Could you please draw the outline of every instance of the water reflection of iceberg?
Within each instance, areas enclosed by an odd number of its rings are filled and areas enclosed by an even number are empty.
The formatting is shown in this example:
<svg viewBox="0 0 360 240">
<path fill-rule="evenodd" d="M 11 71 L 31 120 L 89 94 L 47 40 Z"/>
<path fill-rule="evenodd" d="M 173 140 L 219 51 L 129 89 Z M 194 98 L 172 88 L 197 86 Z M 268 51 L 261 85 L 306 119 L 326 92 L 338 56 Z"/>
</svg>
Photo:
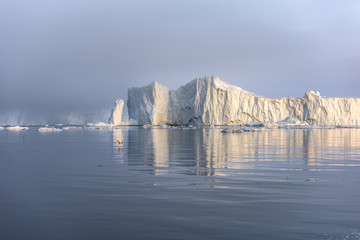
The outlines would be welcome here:
<svg viewBox="0 0 360 240">
<path fill-rule="evenodd" d="M 113 130 L 113 142 L 114 150 L 115 162 L 118 163 L 124 163 L 125 161 L 125 156 L 124 152 L 125 150 L 123 133 L 123 129 L 119 129 L 115 128 Z"/>
<path fill-rule="evenodd" d="M 232 173 L 237 174 L 252 174 L 255 169 L 278 169 L 298 171 L 338 170 L 339 166 L 359 166 L 359 158 L 353 159 L 360 146 L 360 129 L 279 129 L 266 131 L 235 134 L 223 134 L 220 129 L 210 129 L 202 128 L 195 130 L 171 129 L 159 129 L 127 128 L 127 143 L 124 147 L 124 151 L 117 154 L 127 160 L 129 165 L 136 165 L 151 166 L 154 174 L 168 173 L 170 167 L 181 167 L 175 170 L 185 174 L 197 175 L 216 176 Z M 122 130 L 114 132 L 114 137 L 122 138 Z"/>
</svg>

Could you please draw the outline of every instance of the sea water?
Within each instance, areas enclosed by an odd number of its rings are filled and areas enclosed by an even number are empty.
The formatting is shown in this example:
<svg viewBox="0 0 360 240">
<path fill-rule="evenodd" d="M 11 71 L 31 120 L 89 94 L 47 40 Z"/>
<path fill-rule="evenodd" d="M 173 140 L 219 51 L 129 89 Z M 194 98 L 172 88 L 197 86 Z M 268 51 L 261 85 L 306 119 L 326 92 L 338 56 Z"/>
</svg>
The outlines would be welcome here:
<svg viewBox="0 0 360 240">
<path fill-rule="evenodd" d="M 322 129 L 275 129 L 256 132 L 224 133 L 218 127 L 190 129 L 128 127 L 110 128 L 72 128 L 59 132 L 37 132 L 38 126 L 25 131 L 0 131 L 0 239 L 182 239 L 356 239 L 360 239 L 360 129 L 344 128 Z"/>
</svg>

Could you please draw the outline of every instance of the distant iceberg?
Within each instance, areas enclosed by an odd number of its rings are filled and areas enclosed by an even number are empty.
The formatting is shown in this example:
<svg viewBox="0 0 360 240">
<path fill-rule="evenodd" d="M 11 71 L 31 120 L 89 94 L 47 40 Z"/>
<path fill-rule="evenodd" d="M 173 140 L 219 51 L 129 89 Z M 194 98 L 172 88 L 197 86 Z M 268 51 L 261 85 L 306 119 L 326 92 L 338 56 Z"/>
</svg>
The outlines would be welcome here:
<svg viewBox="0 0 360 240">
<path fill-rule="evenodd" d="M 104 122 L 98 122 L 96 123 L 87 123 L 86 127 L 87 126 L 89 128 L 104 129 L 105 127 L 110 128 L 114 126 L 114 125 Z"/>
<path fill-rule="evenodd" d="M 64 130 L 79 130 L 84 128 L 80 126 L 67 126 L 62 128 Z"/>
<path fill-rule="evenodd" d="M 14 131 L 20 131 L 26 130 L 30 129 L 27 127 L 17 126 L 13 126 L 11 127 L 7 127 L 7 130 Z"/>
<path fill-rule="evenodd" d="M 320 96 L 319 92 L 311 91 L 306 92 L 303 98 L 297 98 L 287 97 L 279 99 L 274 99 L 262 97 L 250 92 L 244 91 L 239 87 L 231 85 L 221 81 L 217 76 L 198 78 L 181 87 L 176 90 L 170 90 L 166 87 L 156 82 L 143 87 L 130 88 L 128 91 L 128 99 L 127 104 L 128 108 L 129 118 L 140 125 L 232 125 L 244 125 L 248 122 L 255 122 L 278 126 L 315 125 L 324 126 L 334 126 L 338 125 L 351 126 L 360 126 L 360 99 L 354 98 L 324 98 Z"/>
<path fill-rule="evenodd" d="M 42 127 L 37 130 L 39 132 L 58 132 L 63 131 L 63 129 L 51 127 Z"/>
</svg>

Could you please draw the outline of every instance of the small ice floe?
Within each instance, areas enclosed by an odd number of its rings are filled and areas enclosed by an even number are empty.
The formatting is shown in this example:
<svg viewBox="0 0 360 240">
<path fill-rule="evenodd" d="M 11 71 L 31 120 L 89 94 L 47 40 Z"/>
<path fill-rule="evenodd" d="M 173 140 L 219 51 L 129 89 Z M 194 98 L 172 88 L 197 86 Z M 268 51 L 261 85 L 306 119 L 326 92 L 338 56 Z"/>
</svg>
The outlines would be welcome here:
<svg viewBox="0 0 360 240">
<path fill-rule="evenodd" d="M 113 125 L 108 123 L 103 122 L 99 122 L 97 123 L 87 123 L 87 126 L 90 127 L 109 127 Z"/>
<path fill-rule="evenodd" d="M 225 133 L 241 133 L 245 132 L 241 129 L 235 129 L 228 128 L 224 129 L 220 132 Z"/>
<path fill-rule="evenodd" d="M 40 128 L 36 131 L 41 132 L 58 132 L 63 131 L 63 130 L 59 128 L 49 127 L 42 127 Z"/>
<path fill-rule="evenodd" d="M 265 128 L 277 128 L 280 126 L 276 123 L 272 122 L 264 122 L 263 124 Z"/>
<path fill-rule="evenodd" d="M 264 123 L 258 122 L 245 122 L 245 127 L 256 127 L 261 128 L 259 127 L 264 127 Z"/>
<path fill-rule="evenodd" d="M 103 122 L 100 122 L 96 123 L 87 123 L 87 127 L 90 128 L 100 129 L 109 128 L 113 127 L 113 125 L 108 123 Z"/>
<path fill-rule="evenodd" d="M 192 125 L 185 125 L 187 126 L 182 125 L 181 126 L 177 126 L 176 129 L 189 130 L 197 129 L 197 127 Z M 170 128 L 175 128 L 173 127 L 172 127 Z"/>
<path fill-rule="evenodd" d="M 301 121 L 297 119 L 293 118 L 289 116 L 283 120 L 277 122 L 277 123 L 280 129 L 281 128 L 296 127 L 301 127 L 308 126 L 310 125 L 306 122 Z"/>
<path fill-rule="evenodd" d="M 162 125 L 160 125 L 160 128 L 167 129 L 165 128 L 169 128 L 171 127 L 165 124 Z"/>
<path fill-rule="evenodd" d="M 153 126 L 149 124 L 145 124 L 147 125 L 143 125 L 143 128 L 148 129 L 146 128 L 151 128 Z"/>
<path fill-rule="evenodd" d="M 78 130 L 83 129 L 83 127 L 77 126 L 68 126 L 61 128 L 64 130 Z"/>
<path fill-rule="evenodd" d="M 360 126 L 350 126 L 342 125 L 338 125 L 334 127 L 339 128 L 360 128 Z"/>
<path fill-rule="evenodd" d="M 241 129 L 243 132 L 258 132 L 263 130 L 263 128 L 255 127 L 245 127 Z"/>
<path fill-rule="evenodd" d="M 7 127 L 7 130 L 16 131 L 20 131 L 26 130 L 30 129 L 27 127 L 17 126 L 13 126 L 11 127 Z"/>
</svg>

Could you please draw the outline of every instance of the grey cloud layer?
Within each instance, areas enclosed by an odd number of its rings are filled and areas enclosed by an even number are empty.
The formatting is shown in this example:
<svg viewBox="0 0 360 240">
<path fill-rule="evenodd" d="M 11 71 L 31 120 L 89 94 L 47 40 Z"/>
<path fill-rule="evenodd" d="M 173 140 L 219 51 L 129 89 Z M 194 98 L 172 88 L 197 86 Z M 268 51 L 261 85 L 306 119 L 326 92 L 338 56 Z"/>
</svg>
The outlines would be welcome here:
<svg viewBox="0 0 360 240">
<path fill-rule="evenodd" d="M 0 111 L 11 108 L 50 109 L 55 105 L 65 110 L 110 107 L 116 98 L 126 98 L 127 87 L 143 85 L 155 80 L 174 89 L 198 76 L 217 75 L 225 81 L 239 86 L 247 90 L 271 97 L 293 96 L 300 97 L 307 89 L 319 90 L 323 95 L 345 97 L 359 97 L 360 55 L 360 3 L 356 1 L 135 1 L 98 1 L 42 0 L 28 1 L 0 1 L 0 27 L 1 31 L 0 46 Z"/>
</svg>

